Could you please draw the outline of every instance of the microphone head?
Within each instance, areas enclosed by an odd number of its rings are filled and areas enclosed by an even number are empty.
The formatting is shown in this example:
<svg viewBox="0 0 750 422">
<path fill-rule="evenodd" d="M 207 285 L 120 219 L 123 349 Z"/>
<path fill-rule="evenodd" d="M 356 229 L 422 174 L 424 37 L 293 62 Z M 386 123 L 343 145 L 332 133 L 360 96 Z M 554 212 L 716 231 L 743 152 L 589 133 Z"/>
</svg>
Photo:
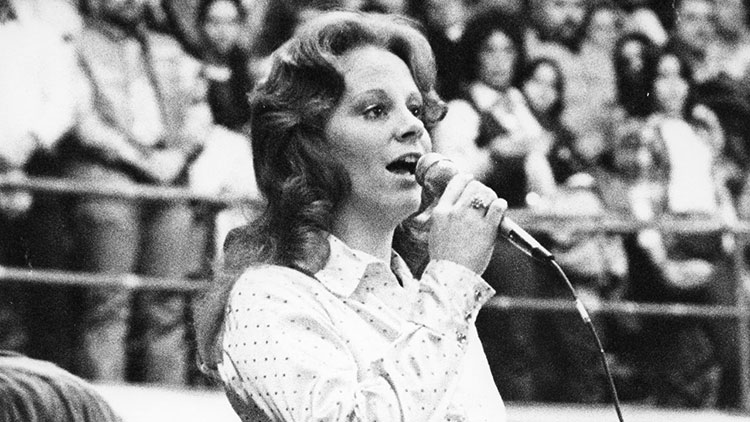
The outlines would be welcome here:
<svg viewBox="0 0 750 422">
<path fill-rule="evenodd" d="M 416 165 L 415 174 L 416 181 L 431 195 L 435 197 L 441 196 L 451 178 L 459 172 L 456 165 L 448 158 L 438 153 L 431 153 L 424 154 L 419 160 Z"/>
<path fill-rule="evenodd" d="M 428 169 L 434 165 L 438 162 L 442 160 L 447 160 L 446 157 L 438 153 L 431 152 L 425 154 L 421 156 L 416 165 L 415 173 L 415 177 L 418 184 L 424 187 L 425 177 Z"/>
</svg>

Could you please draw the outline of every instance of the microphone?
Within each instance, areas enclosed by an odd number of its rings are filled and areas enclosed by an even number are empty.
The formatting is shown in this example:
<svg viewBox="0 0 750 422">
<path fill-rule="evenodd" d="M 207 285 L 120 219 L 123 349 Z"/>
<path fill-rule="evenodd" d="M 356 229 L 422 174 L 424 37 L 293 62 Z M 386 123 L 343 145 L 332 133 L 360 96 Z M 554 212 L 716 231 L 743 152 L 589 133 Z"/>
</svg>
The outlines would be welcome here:
<svg viewBox="0 0 750 422">
<path fill-rule="evenodd" d="M 417 183 L 436 199 L 442 195 L 449 181 L 459 173 L 458 167 L 448 158 L 438 153 L 427 153 L 417 161 L 415 173 Z M 499 224 L 499 232 L 521 250 L 533 257 L 552 261 L 555 257 L 529 234 L 505 215 Z"/>
</svg>

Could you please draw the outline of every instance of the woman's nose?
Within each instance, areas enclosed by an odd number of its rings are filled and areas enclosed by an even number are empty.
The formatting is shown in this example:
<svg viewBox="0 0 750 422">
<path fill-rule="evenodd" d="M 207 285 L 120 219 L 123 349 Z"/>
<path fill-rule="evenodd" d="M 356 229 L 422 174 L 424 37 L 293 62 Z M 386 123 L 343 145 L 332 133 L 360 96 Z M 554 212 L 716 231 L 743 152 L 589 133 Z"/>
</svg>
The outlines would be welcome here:
<svg viewBox="0 0 750 422">
<path fill-rule="evenodd" d="M 425 131 L 424 124 L 421 119 L 408 109 L 402 112 L 396 130 L 396 137 L 399 142 L 415 142 L 420 140 L 423 136 Z"/>
</svg>

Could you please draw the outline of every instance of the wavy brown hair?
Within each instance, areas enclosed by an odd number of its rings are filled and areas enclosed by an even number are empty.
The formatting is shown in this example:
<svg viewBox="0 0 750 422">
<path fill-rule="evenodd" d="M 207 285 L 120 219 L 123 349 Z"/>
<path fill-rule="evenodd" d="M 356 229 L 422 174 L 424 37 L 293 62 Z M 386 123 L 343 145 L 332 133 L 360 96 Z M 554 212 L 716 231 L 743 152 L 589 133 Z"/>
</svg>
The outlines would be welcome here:
<svg viewBox="0 0 750 422">
<path fill-rule="evenodd" d="M 267 201 L 262 215 L 250 224 L 231 231 L 224 245 L 224 265 L 218 272 L 213 288 L 199 302 L 195 315 L 196 340 L 202 369 L 209 374 L 220 360 L 220 336 L 226 302 L 234 282 L 250 266 L 268 264 L 287 266 L 311 275 L 324 267 L 330 253 L 327 237 L 338 207 L 350 192 L 350 180 L 342 165 L 333 158 L 325 133 L 326 124 L 345 91 L 344 77 L 339 68 L 340 57 L 353 50 L 365 46 L 380 47 L 396 55 L 406 63 L 424 99 L 423 121 L 429 130 L 445 115 L 446 107 L 435 91 L 436 72 L 433 54 L 427 41 L 412 21 L 399 16 L 337 11 L 325 14 L 305 24 L 275 53 L 269 77 L 251 96 L 251 131 L 254 165 L 258 186 Z M 416 226 L 409 219 L 399 226 L 394 237 L 394 247 L 405 259 L 415 273 L 420 272 L 426 258 Z"/>
</svg>

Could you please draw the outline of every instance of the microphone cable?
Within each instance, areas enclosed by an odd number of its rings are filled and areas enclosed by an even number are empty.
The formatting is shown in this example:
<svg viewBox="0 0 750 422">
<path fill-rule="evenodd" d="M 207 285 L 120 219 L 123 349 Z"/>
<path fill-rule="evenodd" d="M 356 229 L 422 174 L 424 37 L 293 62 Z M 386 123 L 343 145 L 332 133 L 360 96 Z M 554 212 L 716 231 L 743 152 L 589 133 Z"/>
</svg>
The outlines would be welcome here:
<svg viewBox="0 0 750 422">
<path fill-rule="evenodd" d="M 624 422 L 617 390 L 611 373 L 604 349 L 598 334 L 588 312 L 579 297 L 574 287 L 565 273 L 552 254 L 546 254 L 542 255 L 528 251 L 524 248 L 520 248 L 533 259 L 541 262 L 550 264 L 556 271 L 570 292 L 575 302 L 576 308 L 584 323 L 593 337 L 598 349 L 601 363 L 604 370 L 615 410 L 620 422 Z M 511 237 L 511 242 L 515 243 Z"/>
</svg>

